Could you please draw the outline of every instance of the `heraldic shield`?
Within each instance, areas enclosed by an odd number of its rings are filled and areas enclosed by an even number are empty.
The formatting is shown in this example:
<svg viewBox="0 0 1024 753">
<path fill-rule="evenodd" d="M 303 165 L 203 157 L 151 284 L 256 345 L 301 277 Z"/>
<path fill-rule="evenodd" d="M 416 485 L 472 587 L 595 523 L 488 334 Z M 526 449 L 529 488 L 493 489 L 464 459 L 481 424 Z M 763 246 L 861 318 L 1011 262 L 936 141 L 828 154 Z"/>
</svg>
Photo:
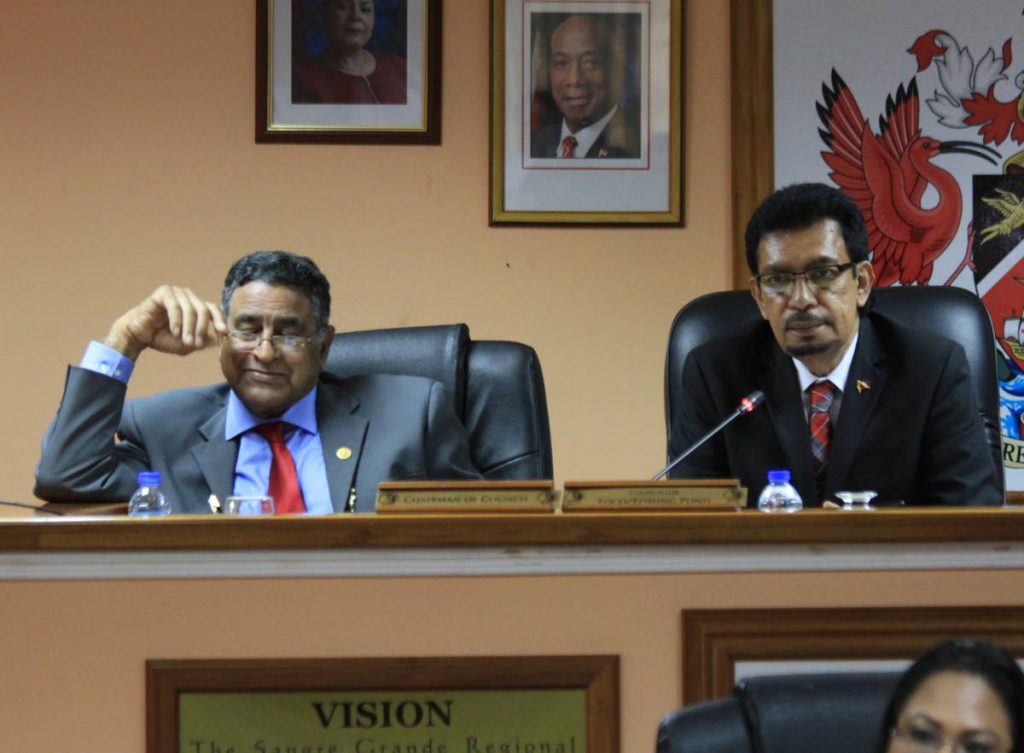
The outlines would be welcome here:
<svg viewBox="0 0 1024 753">
<path fill-rule="evenodd" d="M 1010 175 L 974 175 L 973 180 L 974 273 L 978 293 L 990 314 L 996 337 L 1000 391 L 1000 416 L 1003 439 L 1003 458 L 1006 469 L 1024 469 L 1024 352 L 1024 206 L 1024 174 Z"/>
</svg>

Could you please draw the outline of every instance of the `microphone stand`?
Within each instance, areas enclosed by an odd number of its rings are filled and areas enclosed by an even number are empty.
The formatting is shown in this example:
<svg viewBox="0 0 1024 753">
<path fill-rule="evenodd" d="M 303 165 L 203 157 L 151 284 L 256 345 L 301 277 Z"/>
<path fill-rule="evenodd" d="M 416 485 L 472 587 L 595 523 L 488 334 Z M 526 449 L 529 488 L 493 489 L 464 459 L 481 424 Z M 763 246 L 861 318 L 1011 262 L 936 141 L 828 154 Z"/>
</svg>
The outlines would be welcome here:
<svg viewBox="0 0 1024 753">
<path fill-rule="evenodd" d="M 741 400 L 740 405 L 728 416 L 704 435 L 694 444 L 671 462 L 653 477 L 651 481 L 658 481 L 668 474 L 673 468 L 690 455 L 742 414 L 753 412 L 764 400 L 764 392 L 756 391 Z"/>
</svg>

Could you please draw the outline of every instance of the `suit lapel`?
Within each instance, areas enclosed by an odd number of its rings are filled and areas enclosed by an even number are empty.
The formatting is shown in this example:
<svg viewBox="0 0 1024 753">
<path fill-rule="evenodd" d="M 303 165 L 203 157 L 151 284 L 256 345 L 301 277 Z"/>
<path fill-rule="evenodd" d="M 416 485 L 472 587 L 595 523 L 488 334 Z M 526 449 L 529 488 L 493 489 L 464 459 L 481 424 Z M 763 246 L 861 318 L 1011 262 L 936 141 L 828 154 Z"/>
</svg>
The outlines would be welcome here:
<svg viewBox="0 0 1024 753">
<path fill-rule="evenodd" d="M 321 382 L 317 397 L 317 420 L 331 500 L 334 512 L 344 512 L 351 491 L 354 486 L 356 472 L 362 453 L 369 422 L 365 417 L 353 415 L 359 404 L 357 400 L 338 385 Z M 367 504 L 365 500 L 360 500 L 362 508 Z"/>
<path fill-rule="evenodd" d="M 222 501 L 232 494 L 237 453 L 237 443 L 224 439 L 226 408 L 222 408 L 211 416 L 199 429 L 200 434 L 206 441 L 193 447 L 191 451 L 211 491 Z"/>
<path fill-rule="evenodd" d="M 848 476 L 868 421 L 886 382 L 887 373 L 883 366 L 885 355 L 868 317 L 864 316 L 861 323 L 857 347 L 843 392 L 838 421 L 834 431 L 829 461 L 826 473 L 826 490 L 842 489 Z"/>
<path fill-rule="evenodd" d="M 761 375 L 760 387 L 766 396 L 766 405 L 779 442 L 786 457 L 794 485 L 805 499 L 809 501 L 816 498 L 813 466 L 811 458 L 809 431 L 795 368 L 790 359 L 776 346 L 773 339 L 766 370 Z M 756 452 L 757 448 L 751 447 L 750 452 Z"/>
</svg>

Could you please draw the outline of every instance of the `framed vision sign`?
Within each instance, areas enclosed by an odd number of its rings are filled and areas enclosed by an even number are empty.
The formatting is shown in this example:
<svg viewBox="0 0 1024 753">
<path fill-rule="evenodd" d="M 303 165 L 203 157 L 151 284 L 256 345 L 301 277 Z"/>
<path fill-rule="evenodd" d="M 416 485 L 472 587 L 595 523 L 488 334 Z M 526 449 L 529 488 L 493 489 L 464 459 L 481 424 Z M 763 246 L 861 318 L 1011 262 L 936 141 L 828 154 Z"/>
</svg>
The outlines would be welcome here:
<svg viewBox="0 0 1024 753">
<path fill-rule="evenodd" d="M 277 753 L 305 750 L 321 753 L 496 753 L 503 750 L 524 753 L 617 753 L 619 745 L 618 658 L 611 656 L 543 657 L 170 661 L 147 661 L 147 753 Z"/>
</svg>

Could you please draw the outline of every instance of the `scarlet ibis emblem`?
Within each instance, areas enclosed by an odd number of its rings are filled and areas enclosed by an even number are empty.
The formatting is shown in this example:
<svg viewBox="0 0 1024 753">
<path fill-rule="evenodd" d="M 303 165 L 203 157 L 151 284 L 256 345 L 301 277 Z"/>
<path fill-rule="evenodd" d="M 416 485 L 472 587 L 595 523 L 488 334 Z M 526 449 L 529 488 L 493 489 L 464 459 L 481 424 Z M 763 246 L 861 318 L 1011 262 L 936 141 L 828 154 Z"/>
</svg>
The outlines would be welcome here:
<svg viewBox="0 0 1024 753">
<path fill-rule="evenodd" d="M 916 77 L 887 98 L 877 134 L 872 131 L 848 85 L 834 68 L 829 82 L 822 83 L 822 101 L 816 105 L 822 128 L 818 131 L 826 147 L 820 154 L 831 170 L 830 178 L 857 203 L 866 220 L 876 282 L 880 286 L 930 283 L 934 262 L 947 248 L 959 229 L 963 205 L 961 190 L 953 174 L 933 162 L 940 154 L 963 154 L 977 157 L 997 166 L 998 152 L 984 145 L 962 140 L 944 142 L 922 133 L 919 123 L 920 106 Z M 926 207 L 921 200 L 930 185 L 937 191 L 938 201 Z M 969 241 L 964 259 L 950 281 L 970 262 L 971 246 Z"/>
</svg>

